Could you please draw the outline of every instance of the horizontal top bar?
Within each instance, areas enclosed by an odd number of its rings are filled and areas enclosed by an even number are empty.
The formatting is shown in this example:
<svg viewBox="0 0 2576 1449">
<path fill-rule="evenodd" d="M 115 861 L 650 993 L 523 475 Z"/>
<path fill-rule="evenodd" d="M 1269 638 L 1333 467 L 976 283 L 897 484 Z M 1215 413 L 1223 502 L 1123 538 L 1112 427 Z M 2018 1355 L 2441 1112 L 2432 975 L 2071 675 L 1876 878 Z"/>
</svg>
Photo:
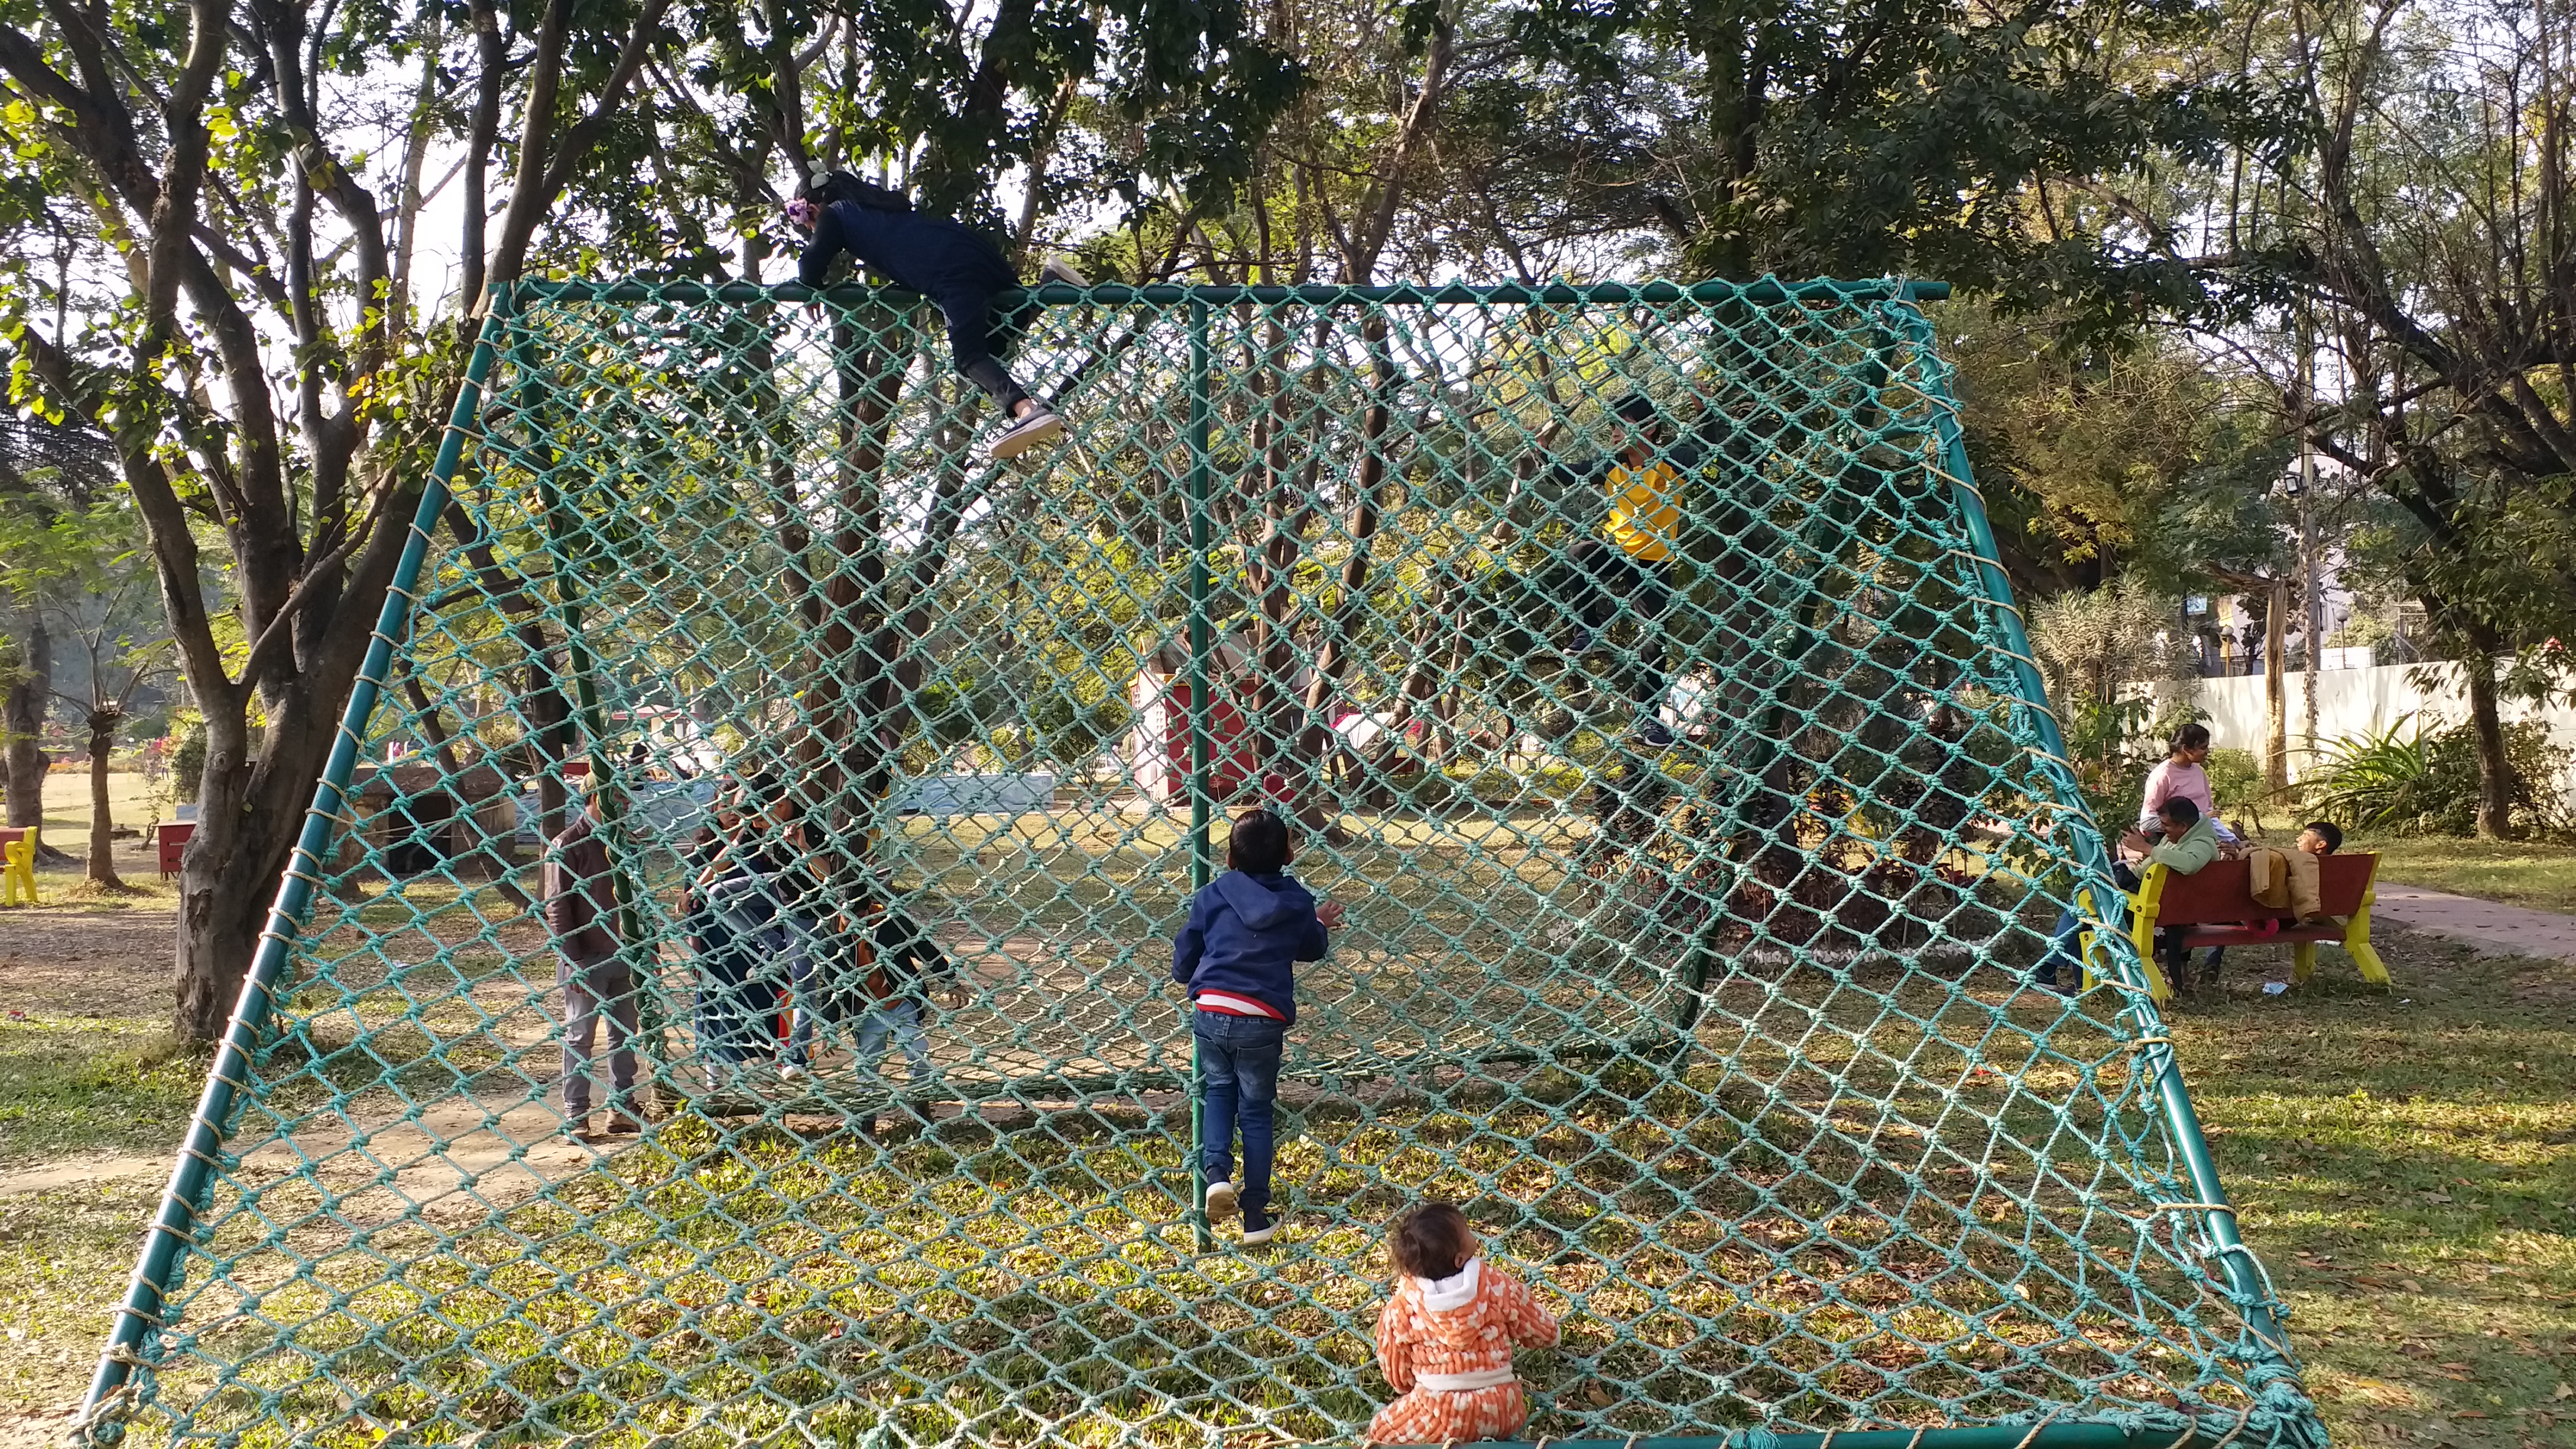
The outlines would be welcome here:
<svg viewBox="0 0 2576 1449">
<path fill-rule="evenodd" d="M 1746 301 L 1760 303 L 1815 302 L 1939 301 L 1951 294 L 1947 282 L 1898 279 L 1783 281 L 1767 278 L 1745 283 L 1714 281 L 1685 284 L 1666 282 L 1519 285 L 1401 284 L 1382 286 L 1097 285 L 1084 289 L 1049 281 L 1023 293 L 1041 305 L 1168 305 L 1187 302 L 1210 306 L 1301 304 L 1317 306 L 1384 304 L 1445 305 L 1563 305 Z M 516 301 L 802 303 L 815 299 L 816 290 L 794 282 L 775 284 L 628 279 L 521 280 L 513 289 Z M 911 297 L 907 290 L 842 283 L 821 290 L 824 297 L 840 304 Z"/>
<path fill-rule="evenodd" d="M 1830 1432 L 1774 1432 L 1768 1436 L 1773 1449 L 2212 1449 L 2231 1440 L 2247 1446 L 2277 1442 L 2276 1434 L 2239 1435 L 2252 1416 L 2214 1415 L 2210 1419 L 2188 1421 L 2189 1427 L 2126 1426 L 2096 1421 L 2044 1421 L 2036 1426 L 2021 1424 L 1949 1426 L 1916 1430 L 1846 1430 Z M 1528 1441 L 1490 1441 L 1476 1449 L 1749 1449 L 1756 1441 L 1756 1431 L 1738 1429 L 1720 1434 Z"/>
</svg>

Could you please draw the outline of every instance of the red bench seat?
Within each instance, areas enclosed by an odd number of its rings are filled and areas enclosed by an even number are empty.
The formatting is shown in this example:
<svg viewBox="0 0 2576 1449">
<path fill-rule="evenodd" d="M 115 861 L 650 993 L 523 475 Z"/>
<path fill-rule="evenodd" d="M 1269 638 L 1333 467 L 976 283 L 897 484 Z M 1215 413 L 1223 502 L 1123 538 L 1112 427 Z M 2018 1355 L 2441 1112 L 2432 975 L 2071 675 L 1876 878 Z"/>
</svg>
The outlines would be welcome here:
<svg viewBox="0 0 2576 1449">
<path fill-rule="evenodd" d="M 2155 960 L 2154 943 L 2159 929 L 2183 928 L 2182 940 L 2190 949 L 2288 944 L 2294 948 L 2293 982 L 2303 982 L 2313 974 L 2317 943 L 2342 944 L 2365 979 L 2386 985 L 2390 977 L 2369 940 L 2369 915 L 2378 856 L 2372 852 L 2319 857 L 2319 886 L 2324 920 L 2298 925 L 2284 909 L 2262 905 L 2252 896 L 2250 863 L 2243 859 L 2219 860 L 2190 875 L 2177 875 L 2161 864 L 2150 866 L 2129 902 L 2131 934 L 2158 1001 L 2170 996 L 2170 988 Z"/>
</svg>

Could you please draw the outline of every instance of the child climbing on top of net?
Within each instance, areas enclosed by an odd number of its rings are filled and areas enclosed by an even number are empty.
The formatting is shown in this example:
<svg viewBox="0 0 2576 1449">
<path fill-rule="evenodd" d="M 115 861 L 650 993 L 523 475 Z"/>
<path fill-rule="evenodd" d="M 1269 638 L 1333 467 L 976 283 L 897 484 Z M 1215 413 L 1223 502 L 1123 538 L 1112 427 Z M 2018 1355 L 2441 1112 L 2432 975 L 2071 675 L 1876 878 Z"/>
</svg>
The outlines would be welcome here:
<svg viewBox="0 0 2576 1449">
<path fill-rule="evenodd" d="M 1381 1372 L 1401 1397 L 1374 1415 L 1366 1441 L 1379 1444 L 1442 1444 L 1509 1437 L 1521 1431 L 1528 1417 L 1527 1402 L 1512 1362 L 1514 1347 L 1544 1348 L 1558 1343 L 1558 1325 L 1520 1280 L 1482 1260 L 1478 1237 L 1458 1207 L 1432 1200 L 1402 1213 L 1390 1226 L 1387 1249 L 1397 1279 L 1394 1296 L 1379 1316 L 1375 1337 Z"/>
<path fill-rule="evenodd" d="M 988 394 L 1010 422 L 989 448 L 995 459 L 1008 459 L 1063 437 L 1063 423 L 1047 406 L 1029 397 L 1002 364 L 1038 306 L 1033 302 L 1003 313 L 994 307 L 997 296 L 1020 286 L 1019 278 L 990 240 L 956 221 L 917 213 L 905 194 L 837 171 L 816 180 L 785 207 L 789 222 L 808 239 L 799 261 L 799 279 L 809 287 L 822 287 L 834 258 L 845 252 L 884 278 L 921 294 L 939 307 L 946 321 L 956 370 Z M 1061 258 L 1046 262 L 1041 275 L 1079 287 L 1089 283 Z"/>
</svg>

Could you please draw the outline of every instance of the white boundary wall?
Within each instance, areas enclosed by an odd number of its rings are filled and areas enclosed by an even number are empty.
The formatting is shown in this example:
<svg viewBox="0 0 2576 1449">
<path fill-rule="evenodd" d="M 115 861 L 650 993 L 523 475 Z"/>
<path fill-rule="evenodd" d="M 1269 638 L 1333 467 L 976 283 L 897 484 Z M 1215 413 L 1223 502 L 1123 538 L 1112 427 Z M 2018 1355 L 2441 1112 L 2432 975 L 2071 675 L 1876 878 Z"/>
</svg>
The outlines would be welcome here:
<svg viewBox="0 0 2576 1449">
<path fill-rule="evenodd" d="M 2430 729 L 2464 722 L 2468 715 L 2467 692 L 2455 663 L 2420 665 L 2393 665 L 2322 671 L 2317 675 L 2318 735 L 2325 742 L 2380 731 L 2418 713 Z M 2197 702 L 2207 719 L 2216 747 L 2248 750 L 2260 758 L 2269 731 L 2262 675 L 2201 678 Z M 2283 690 L 2292 779 L 2312 764 L 2304 748 L 2307 674 L 2294 670 L 2285 677 Z M 2537 718 L 2548 724 L 2557 743 L 2576 748 L 2576 711 L 2562 706 L 2538 710 L 2521 701 L 2506 700 L 2499 710 L 2505 722 Z M 2409 678 L 2420 670 L 2434 676 L 2440 687 L 2428 691 L 2416 687 Z M 2576 800 L 2576 775 L 2561 780 L 2562 789 Z"/>
</svg>

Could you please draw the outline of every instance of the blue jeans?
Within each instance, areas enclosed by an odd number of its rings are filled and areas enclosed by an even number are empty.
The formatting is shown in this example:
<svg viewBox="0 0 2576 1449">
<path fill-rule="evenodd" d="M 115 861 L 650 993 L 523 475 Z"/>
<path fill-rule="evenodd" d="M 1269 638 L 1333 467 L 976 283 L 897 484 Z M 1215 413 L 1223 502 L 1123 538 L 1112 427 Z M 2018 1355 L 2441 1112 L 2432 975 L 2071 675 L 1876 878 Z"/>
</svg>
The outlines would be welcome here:
<svg viewBox="0 0 2576 1449">
<path fill-rule="evenodd" d="M 719 909 L 738 940 L 756 954 L 752 980 L 776 994 L 782 990 L 796 1003 L 785 1060 L 800 1066 L 809 1064 L 816 1016 L 804 1005 L 810 994 L 814 954 L 811 943 L 819 936 L 819 923 L 801 913 L 781 910 L 767 893 L 751 892 L 729 898 Z M 782 986 L 771 963 L 784 957 L 788 978 Z"/>
<path fill-rule="evenodd" d="M 1193 1029 L 1202 1088 L 1200 1164 L 1208 1181 L 1233 1180 L 1232 1144 L 1239 1127 L 1243 1146 L 1243 1180 L 1238 1184 L 1240 1208 L 1248 1214 L 1265 1211 L 1269 1203 L 1274 1149 L 1274 1106 L 1284 1046 L 1285 1026 L 1269 1019 L 1194 1010 Z"/>
<path fill-rule="evenodd" d="M 2068 985 L 2080 984 L 2081 976 L 2076 944 L 2084 926 L 2071 906 L 2062 912 L 2053 930 L 2051 946 L 2033 970 L 2033 980 L 2045 985 L 2057 981 L 2062 967 L 2068 971 Z M 2184 932 L 2182 927 L 2158 931 L 2158 952 L 2171 970 L 2188 961 L 2188 949 L 2180 945 Z M 2140 876 L 2125 862 L 2116 862 L 2113 867 L 2114 880 L 2124 892 L 2140 889 Z M 2115 898 L 2109 924 L 2126 931 L 2129 921 L 2125 899 Z M 2204 966 L 2214 973 L 2222 962 L 2224 947 L 2209 950 Z"/>
<path fill-rule="evenodd" d="M 2033 968 L 2032 981 L 2045 985 L 2057 983 L 2064 971 L 2069 987 L 2080 986 L 2082 965 L 2078 957 L 2078 946 L 2084 923 L 2071 904 L 2061 913 L 2053 928 L 2051 945 Z M 2128 921 L 2125 896 L 2115 896 L 2102 904 L 2104 923 L 2114 929 L 2125 929 Z M 2140 878 L 2126 862 L 2114 862 L 2112 868 L 2114 883 L 2122 891 L 2136 891 L 2140 885 Z"/>
<path fill-rule="evenodd" d="M 922 1002 L 908 997 L 888 1000 L 865 1012 L 858 1024 L 856 1042 L 857 1066 L 866 1073 L 880 1070 L 889 1035 L 904 1054 L 910 1069 L 910 1086 L 920 1088 L 936 1084 L 939 1077 L 928 1048 L 922 1024 Z"/>
<path fill-rule="evenodd" d="M 754 958 L 756 938 L 739 934 L 729 913 L 710 910 L 693 917 L 690 924 L 698 949 L 697 1033 L 701 1051 L 713 1069 L 718 1063 L 733 1067 L 770 1058 L 773 1048 L 771 1021 L 780 1001 L 774 984 L 759 978 Z"/>
</svg>

